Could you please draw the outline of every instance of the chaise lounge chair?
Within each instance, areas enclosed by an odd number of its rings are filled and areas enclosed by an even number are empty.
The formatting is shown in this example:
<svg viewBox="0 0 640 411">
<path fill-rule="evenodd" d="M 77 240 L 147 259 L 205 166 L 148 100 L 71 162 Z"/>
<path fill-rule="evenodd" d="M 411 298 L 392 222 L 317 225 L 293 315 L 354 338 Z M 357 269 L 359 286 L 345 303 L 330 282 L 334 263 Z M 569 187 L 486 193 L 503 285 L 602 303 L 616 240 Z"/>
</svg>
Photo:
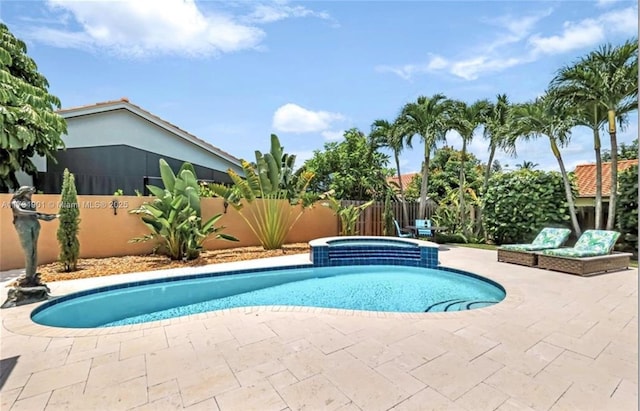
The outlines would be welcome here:
<svg viewBox="0 0 640 411">
<path fill-rule="evenodd" d="M 571 230 L 562 228 L 544 228 L 536 237 L 531 244 L 514 244 L 504 245 L 498 248 L 497 253 L 497 261 L 528 266 L 534 266 L 538 263 L 536 251 L 548 249 L 557 249 L 566 241 L 570 234 Z"/>
<path fill-rule="evenodd" d="M 580 237 L 573 248 L 564 248 L 544 250 L 538 253 L 538 267 L 546 269 L 584 276 L 618 270 L 628 269 L 632 253 L 611 253 L 620 233 L 614 231 L 600 230 L 586 230 Z"/>
</svg>

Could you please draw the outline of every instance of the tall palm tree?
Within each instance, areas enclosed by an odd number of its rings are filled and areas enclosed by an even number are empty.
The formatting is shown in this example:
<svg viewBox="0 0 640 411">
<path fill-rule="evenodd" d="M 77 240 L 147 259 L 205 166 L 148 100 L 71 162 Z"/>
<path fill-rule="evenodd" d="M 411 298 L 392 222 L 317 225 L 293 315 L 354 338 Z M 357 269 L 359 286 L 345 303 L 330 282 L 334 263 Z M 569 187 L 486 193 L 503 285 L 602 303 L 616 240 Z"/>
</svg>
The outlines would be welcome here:
<svg viewBox="0 0 640 411">
<path fill-rule="evenodd" d="M 419 96 L 416 102 L 408 103 L 403 107 L 401 114 L 401 120 L 405 127 L 408 135 L 407 140 L 408 144 L 411 144 L 412 139 L 415 135 L 419 135 L 424 145 L 424 158 L 422 166 L 422 180 L 420 193 L 419 218 L 426 218 L 426 211 L 428 187 L 428 174 L 430 163 L 430 155 L 438 141 L 444 141 L 446 133 L 449 129 L 448 120 L 448 111 L 450 104 L 449 100 L 442 94 L 436 94 L 431 97 Z"/>
<path fill-rule="evenodd" d="M 625 114 L 637 109 L 638 85 L 638 39 L 633 39 L 615 47 L 610 44 L 603 45 L 580 60 L 574 66 L 561 69 L 557 76 L 552 80 L 551 88 L 557 90 L 568 99 L 577 103 L 600 104 L 607 112 L 607 120 L 611 146 L 611 191 L 609 203 L 609 213 L 606 227 L 609 231 L 614 228 L 617 193 L 617 137 L 616 122 L 622 124 L 626 118 Z"/>
<path fill-rule="evenodd" d="M 517 164 L 516 167 L 521 170 L 533 170 L 539 165 L 538 163 L 534 163 L 530 161 L 526 161 L 526 160 L 521 163 L 522 164 Z"/>
<path fill-rule="evenodd" d="M 548 137 L 552 153 L 558 162 L 564 185 L 566 198 L 575 235 L 579 237 L 582 233 L 577 218 L 572 189 L 559 147 L 568 144 L 572 127 L 576 124 L 571 112 L 567 111 L 561 112 L 556 108 L 552 107 L 551 98 L 548 94 L 531 102 L 514 106 L 514 135 L 525 139 L 536 138 L 543 136 Z"/>
<path fill-rule="evenodd" d="M 369 138 L 372 144 L 376 149 L 380 147 L 386 147 L 392 150 L 393 152 L 401 197 L 402 209 L 402 219 L 403 225 L 407 225 L 408 212 L 404 194 L 403 182 L 401 176 L 401 172 L 399 156 L 406 144 L 411 147 L 407 140 L 406 134 L 399 118 L 394 123 L 390 123 L 386 120 L 379 119 L 374 121 Z"/>
<path fill-rule="evenodd" d="M 450 122 L 451 129 L 459 133 L 462 139 L 459 193 L 460 223 L 463 230 L 466 230 L 465 217 L 466 219 L 466 211 L 464 195 L 465 189 L 465 165 L 467 146 L 472 140 L 475 130 L 486 121 L 491 105 L 488 100 L 479 100 L 470 105 L 460 101 L 452 101 L 451 105 Z M 463 232 L 465 235 L 469 233 Z"/>
<path fill-rule="evenodd" d="M 486 168 L 483 189 L 483 193 L 486 193 L 496 151 L 500 149 L 510 154 L 515 153 L 515 141 L 511 134 L 511 115 L 512 107 L 506 94 L 501 94 L 496 96 L 496 102 L 491 104 L 484 123 L 484 129 L 483 136 L 489 140 L 489 157 Z"/>
</svg>

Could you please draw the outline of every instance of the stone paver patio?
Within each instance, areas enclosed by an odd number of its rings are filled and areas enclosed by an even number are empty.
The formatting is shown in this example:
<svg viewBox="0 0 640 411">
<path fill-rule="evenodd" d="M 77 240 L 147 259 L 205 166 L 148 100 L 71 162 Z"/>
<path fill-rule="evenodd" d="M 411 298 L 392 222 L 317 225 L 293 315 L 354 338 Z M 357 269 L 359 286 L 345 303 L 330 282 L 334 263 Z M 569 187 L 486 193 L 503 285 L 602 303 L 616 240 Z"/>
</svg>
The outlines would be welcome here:
<svg viewBox="0 0 640 411">
<path fill-rule="evenodd" d="M 1 310 L 1 410 L 256 410 L 634 410 L 638 409 L 638 274 L 636 269 L 587 278 L 496 262 L 496 251 L 451 247 L 440 252 L 441 264 L 481 274 L 502 284 L 508 292 L 506 300 L 490 308 L 454 313 L 393 314 L 305 308 L 271 307 L 234 309 L 133 326 L 78 330 L 42 327 L 31 322 L 28 315 L 36 305 Z M 162 272 L 50 283 L 54 295 L 116 282 L 169 274 Z M 253 263 L 260 265 L 301 262 L 308 256 L 291 256 Z"/>
</svg>

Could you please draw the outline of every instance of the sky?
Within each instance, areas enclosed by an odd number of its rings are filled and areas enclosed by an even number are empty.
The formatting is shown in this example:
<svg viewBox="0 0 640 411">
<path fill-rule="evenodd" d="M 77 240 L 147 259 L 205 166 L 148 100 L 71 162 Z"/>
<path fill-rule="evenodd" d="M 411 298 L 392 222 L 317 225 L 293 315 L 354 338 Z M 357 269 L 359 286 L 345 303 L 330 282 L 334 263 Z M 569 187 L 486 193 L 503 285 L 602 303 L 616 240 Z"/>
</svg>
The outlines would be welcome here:
<svg viewBox="0 0 640 411">
<path fill-rule="evenodd" d="M 281 1 L 206 1 L 184 0 L 75 1 L 67 0 L 26 1 L 8 0 L 0 4 L 0 18 L 16 36 L 26 42 L 29 53 L 50 83 L 50 92 L 60 98 L 63 109 L 123 98 L 236 156 L 253 162 L 255 150 L 269 151 L 269 134 L 276 133 L 287 153 L 296 154 L 298 166 L 329 142 L 342 140 L 343 131 L 355 127 L 368 134 L 375 119 L 394 120 L 405 104 L 437 93 L 469 103 L 506 93 L 512 103 L 527 102 L 542 94 L 557 71 L 606 43 L 617 45 L 638 36 L 638 2 L 622 0 L 564 1 Z M 546 139 L 518 143 L 516 158 L 499 152 L 495 158 L 510 169 L 527 160 L 538 164 L 538 169 L 559 170 Z M 590 129 L 574 128 L 569 146 L 561 150 L 567 171 L 579 164 L 595 162 Z M 423 149 L 418 139 L 401 153 L 402 174 L 420 171 Z M 618 143 L 629 143 L 638 136 L 638 112 L 631 114 L 627 128 L 618 133 Z M 479 128 L 469 148 L 482 162 L 488 161 L 488 147 Z M 460 136 L 450 131 L 446 144 L 461 149 Z M 609 145 L 606 133 L 602 139 L 605 150 Z"/>
</svg>

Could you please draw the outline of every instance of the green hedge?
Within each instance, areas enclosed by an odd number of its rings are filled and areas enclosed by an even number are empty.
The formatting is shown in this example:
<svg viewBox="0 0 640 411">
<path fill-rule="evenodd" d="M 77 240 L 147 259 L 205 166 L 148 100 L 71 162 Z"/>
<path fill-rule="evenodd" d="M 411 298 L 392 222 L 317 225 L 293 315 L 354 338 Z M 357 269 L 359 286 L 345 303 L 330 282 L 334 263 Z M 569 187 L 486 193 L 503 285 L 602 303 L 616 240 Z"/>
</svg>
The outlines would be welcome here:
<svg viewBox="0 0 640 411">
<path fill-rule="evenodd" d="M 569 227 L 569 213 L 561 174 L 557 172 L 548 172 L 536 170 L 519 170 L 507 173 L 496 173 L 489 181 L 489 187 L 483 198 L 483 219 L 488 236 L 497 244 L 510 243 L 527 243 L 533 240 L 539 231 L 545 227 Z"/>
<path fill-rule="evenodd" d="M 638 255 L 638 164 L 618 174 L 619 194 L 617 202 L 617 208 L 616 212 L 618 228 L 622 234 L 620 243 L 622 246 L 622 250 L 633 252 L 636 259 Z"/>
</svg>

